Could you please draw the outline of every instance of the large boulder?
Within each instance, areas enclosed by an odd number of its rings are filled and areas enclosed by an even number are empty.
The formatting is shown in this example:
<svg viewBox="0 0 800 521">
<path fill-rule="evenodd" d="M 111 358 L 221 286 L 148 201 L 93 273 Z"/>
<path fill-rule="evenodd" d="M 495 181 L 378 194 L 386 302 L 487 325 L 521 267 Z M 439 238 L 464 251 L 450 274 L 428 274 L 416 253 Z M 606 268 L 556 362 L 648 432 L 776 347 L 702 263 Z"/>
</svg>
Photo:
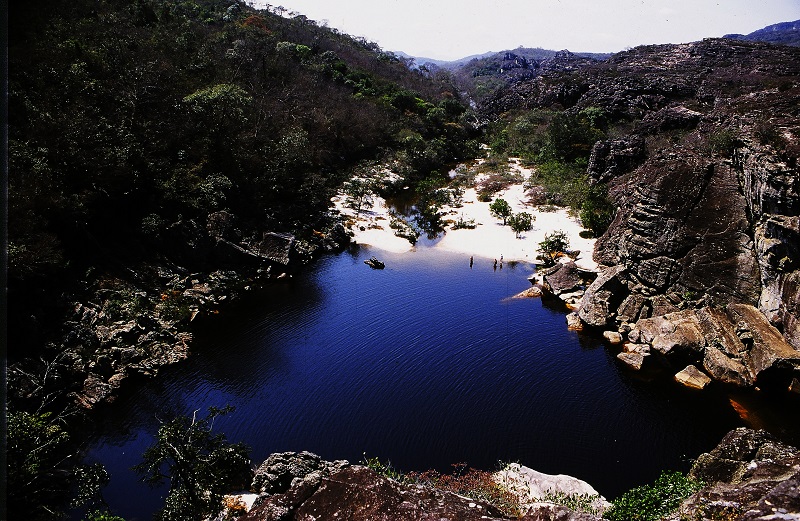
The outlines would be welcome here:
<svg viewBox="0 0 800 521">
<path fill-rule="evenodd" d="M 756 307 L 744 304 L 731 304 L 722 309 L 709 307 L 698 309 L 691 309 L 638 321 L 628 335 L 630 341 L 648 344 L 656 352 L 677 364 L 688 363 L 701 365 L 712 379 L 717 381 L 741 387 L 756 385 L 763 388 L 790 390 L 800 378 L 800 352 L 787 343 L 778 331 Z"/>
<path fill-rule="evenodd" d="M 781 443 L 765 432 L 740 427 L 727 434 L 716 448 L 698 458 L 690 471 L 690 477 L 704 481 L 706 486 L 683 502 L 678 512 L 668 519 L 718 519 L 752 521 L 761 520 L 800 520 L 800 450 Z"/>
<path fill-rule="evenodd" d="M 580 305 L 578 315 L 582 321 L 593 327 L 605 327 L 615 322 L 616 310 L 627 294 L 625 274 L 626 270 L 624 266 L 618 265 L 602 271 L 586 291 Z"/>
<path fill-rule="evenodd" d="M 573 260 L 565 263 L 558 263 L 554 266 L 545 270 L 543 276 L 544 288 L 552 293 L 553 295 L 558 296 L 568 293 L 574 292 L 583 288 L 584 283 L 577 266 Z"/>
<path fill-rule="evenodd" d="M 523 511 L 530 514 L 543 515 L 548 508 L 543 503 L 551 502 L 552 498 L 561 495 L 570 496 L 574 495 L 585 496 L 591 499 L 591 507 L 598 517 L 592 515 L 591 519 L 597 519 L 610 505 L 591 485 L 584 481 L 568 475 L 551 475 L 542 473 L 516 463 L 511 463 L 493 476 L 496 481 L 518 496 Z M 541 518 L 544 519 L 558 519 L 554 513 L 555 504 L 548 509 L 554 514 L 554 518 Z"/>
<path fill-rule="evenodd" d="M 290 487 L 302 484 L 319 485 L 323 477 L 327 476 L 349 466 L 348 462 L 344 460 L 332 462 L 325 461 L 316 454 L 305 452 L 293 452 L 273 453 L 256 470 L 252 484 L 251 489 L 261 494 L 276 494 L 286 492 Z"/>
</svg>

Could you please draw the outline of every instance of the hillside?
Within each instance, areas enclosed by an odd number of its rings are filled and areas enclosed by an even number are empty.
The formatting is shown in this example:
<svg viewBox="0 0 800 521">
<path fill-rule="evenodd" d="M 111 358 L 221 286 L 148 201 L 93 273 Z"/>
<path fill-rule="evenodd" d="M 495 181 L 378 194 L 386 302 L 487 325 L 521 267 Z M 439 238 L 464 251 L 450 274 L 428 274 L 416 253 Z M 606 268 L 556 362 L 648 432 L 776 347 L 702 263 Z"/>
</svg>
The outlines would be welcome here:
<svg viewBox="0 0 800 521">
<path fill-rule="evenodd" d="M 511 85 L 485 101 L 480 109 L 487 120 L 502 118 L 497 143 L 537 161 L 537 121 L 558 121 L 553 114 L 573 124 L 562 131 L 581 149 L 565 149 L 560 156 L 583 158 L 588 182 L 595 191 L 606 192 L 613 208 L 613 219 L 597 243 L 593 258 L 607 268 L 587 290 L 577 314 L 586 326 L 617 332 L 632 345 L 646 345 L 631 360 L 637 368 L 657 350 L 679 368 L 691 362 L 730 384 L 798 390 L 800 383 L 800 266 L 796 261 L 800 242 L 797 158 L 800 152 L 800 50 L 793 47 L 724 39 L 711 39 L 688 44 L 643 46 L 616 55 L 604 62 L 566 71 L 555 71 Z M 745 308 L 732 308 L 733 304 L 757 307 L 771 325 L 755 325 L 756 316 L 744 320 Z M 674 335 L 662 338 L 649 317 L 663 317 L 664 327 L 678 328 Z M 733 329 L 728 320 L 744 328 L 727 343 L 722 332 Z M 582 124 L 592 131 L 579 141 L 574 138 Z M 720 308 L 740 318 L 711 317 Z"/>
<path fill-rule="evenodd" d="M 727 34 L 723 38 L 752 41 L 759 41 L 781 45 L 800 46 L 800 20 L 790 22 L 785 22 L 772 25 L 745 35 L 739 34 Z"/>
<path fill-rule="evenodd" d="M 306 243 L 299 256 L 307 257 L 322 245 L 313 231 L 326 230 L 335 224 L 326 217 L 331 195 L 354 168 L 369 168 L 369 161 L 395 162 L 397 172 L 411 184 L 467 154 L 469 129 L 460 122 L 464 110 L 452 85 L 431 80 L 371 43 L 320 27 L 301 16 L 289 19 L 267 11 L 256 12 L 241 2 L 126 2 L 111 1 L 54 3 L 47 9 L 16 5 L 10 43 L 9 151 L 10 155 L 9 260 L 12 360 L 20 353 L 38 352 L 78 297 L 106 279 L 146 279 L 157 264 L 208 273 L 231 265 L 230 254 L 218 252 L 221 238 L 233 253 L 253 251 L 266 232 L 292 233 Z M 211 214 L 220 222 L 215 235 L 209 232 Z"/>
<path fill-rule="evenodd" d="M 451 62 L 426 64 L 431 70 L 444 69 L 451 73 L 455 83 L 474 103 L 479 103 L 488 96 L 514 83 L 535 78 L 551 69 L 561 67 L 569 60 L 571 66 L 579 66 L 607 59 L 611 54 L 583 53 L 572 53 L 566 50 L 558 51 L 536 48 L 526 48 L 521 46 L 515 49 L 465 58 Z"/>
<path fill-rule="evenodd" d="M 73 2 L 15 3 L 10 11 L 9 68 L 8 400 L 14 427 L 10 443 L 23 447 L 37 431 L 21 427 L 27 420 L 58 434 L 64 426 L 60 419 L 111 400 L 134 379 L 156 375 L 162 366 L 187 358 L 191 344 L 191 320 L 217 313 L 219 308 L 253 289 L 290 274 L 317 255 L 345 247 L 350 238 L 329 210 L 330 198 L 354 172 L 373 172 L 379 164 L 391 164 L 400 185 L 413 185 L 476 153 L 473 130 L 464 121 L 465 107 L 448 78 L 433 79 L 408 68 L 403 60 L 372 43 L 320 26 L 303 16 L 285 17 L 282 8 L 258 11 L 237 0 L 162 1 L 78 0 Z M 62 501 L 74 484 L 74 469 L 58 467 L 30 478 L 16 473 L 9 479 L 9 512 L 39 519 Z M 14 465 L 14 473 L 37 468 Z"/>
</svg>

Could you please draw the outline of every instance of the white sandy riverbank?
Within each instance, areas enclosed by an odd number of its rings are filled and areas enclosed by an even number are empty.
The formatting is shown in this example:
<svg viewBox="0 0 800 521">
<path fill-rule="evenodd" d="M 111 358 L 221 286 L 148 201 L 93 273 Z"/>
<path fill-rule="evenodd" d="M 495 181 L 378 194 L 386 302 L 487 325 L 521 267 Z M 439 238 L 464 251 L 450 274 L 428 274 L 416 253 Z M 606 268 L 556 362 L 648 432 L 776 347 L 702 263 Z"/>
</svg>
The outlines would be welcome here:
<svg viewBox="0 0 800 521">
<path fill-rule="evenodd" d="M 504 198 L 515 212 L 526 211 L 535 217 L 532 230 L 522 233 L 518 239 L 509 226 L 503 226 L 502 221 L 491 215 L 488 202 L 478 201 L 475 187 L 465 190 L 462 199 L 463 203 L 459 208 L 448 207 L 443 209 L 447 214 L 443 219 L 455 221 L 461 218 L 465 221 L 474 220 L 477 228 L 452 230 L 449 226 L 443 236 L 430 247 L 480 258 L 512 260 L 535 262 L 539 242 L 543 241 L 546 234 L 558 230 L 564 231 L 570 239 L 570 249 L 581 251 L 576 263 L 579 267 L 595 271 L 598 265 L 591 259 L 595 240 L 580 238 L 579 233 L 583 228 L 576 219 L 569 216 L 567 210 L 544 211 L 528 203 L 529 199 L 521 182 L 495 194 L 493 199 Z M 346 208 L 344 195 L 333 200 L 337 210 L 349 217 L 356 223 L 352 226 L 355 242 L 379 249 L 395 252 L 412 251 L 416 248 L 403 238 L 395 236 L 394 231 L 390 226 L 391 218 L 388 207 L 382 199 L 375 197 L 373 208 L 362 210 L 357 220 L 353 210 Z M 518 168 L 524 175 L 530 173 Z"/>
</svg>

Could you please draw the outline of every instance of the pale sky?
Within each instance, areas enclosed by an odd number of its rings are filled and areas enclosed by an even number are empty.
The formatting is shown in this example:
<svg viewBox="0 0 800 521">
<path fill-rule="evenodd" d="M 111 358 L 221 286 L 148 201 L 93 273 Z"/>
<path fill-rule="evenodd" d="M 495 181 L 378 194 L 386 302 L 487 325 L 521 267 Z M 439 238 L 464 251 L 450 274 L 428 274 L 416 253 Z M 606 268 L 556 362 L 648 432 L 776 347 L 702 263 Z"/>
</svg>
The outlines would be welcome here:
<svg viewBox="0 0 800 521">
<path fill-rule="evenodd" d="M 539 47 L 555 50 L 569 49 L 574 52 L 615 52 L 642 44 L 661 43 L 684 43 L 731 33 L 746 34 L 772 24 L 800 19 L 800 0 L 467 0 L 255 0 L 250 2 L 257 7 L 266 4 L 279 5 L 346 33 L 376 42 L 386 51 L 403 52 L 415 56 L 447 60 L 454 60 L 470 55 L 522 47 Z"/>
</svg>

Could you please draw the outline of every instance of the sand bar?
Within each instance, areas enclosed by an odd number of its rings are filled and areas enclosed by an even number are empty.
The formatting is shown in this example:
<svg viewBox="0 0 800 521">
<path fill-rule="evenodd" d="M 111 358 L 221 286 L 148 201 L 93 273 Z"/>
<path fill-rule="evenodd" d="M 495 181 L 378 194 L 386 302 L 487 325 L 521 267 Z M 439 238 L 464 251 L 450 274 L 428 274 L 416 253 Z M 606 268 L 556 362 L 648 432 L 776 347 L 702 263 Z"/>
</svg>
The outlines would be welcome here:
<svg viewBox="0 0 800 521">
<path fill-rule="evenodd" d="M 509 226 L 504 226 L 500 220 L 491 215 L 488 202 L 479 202 L 475 187 L 465 190 L 460 207 L 444 207 L 445 220 L 474 220 L 477 228 L 454 230 L 448 227 L 441 238 L 428 247 L 482 258 L 512 260 L 535 262 L 539 242 L 543 241 L 546 234 L 562 229 L 569 237 L 571 249 L 580 251 L 576 264 L 583 269 L 597 271 L 597 264 L 591 259 L 596 239 L 583 239 L 578 235 L 583 228 L 577 220 L 569 215 L 567 210 L 546 211 L 530 204 L 522 183 L 513 185 L 494 195 L 494 199 L 503 198 L 509 203 L 514 213 L 525 211 L 536 217 L 531 231 L 523 232 L 518 239 Z M 391 252 L 410 252 L 416 249 L 408 240 L 396 236 L 390 225 L 391 221 L 390 209 L 382 198 L 373 197 L 373 207 L 361 211 L 357 219 L 354 210 L 346 207 L 344 196 L 337 196 L 333 201 L 336 209 L 351 219 L 355 242 Z"/>
</svg>

